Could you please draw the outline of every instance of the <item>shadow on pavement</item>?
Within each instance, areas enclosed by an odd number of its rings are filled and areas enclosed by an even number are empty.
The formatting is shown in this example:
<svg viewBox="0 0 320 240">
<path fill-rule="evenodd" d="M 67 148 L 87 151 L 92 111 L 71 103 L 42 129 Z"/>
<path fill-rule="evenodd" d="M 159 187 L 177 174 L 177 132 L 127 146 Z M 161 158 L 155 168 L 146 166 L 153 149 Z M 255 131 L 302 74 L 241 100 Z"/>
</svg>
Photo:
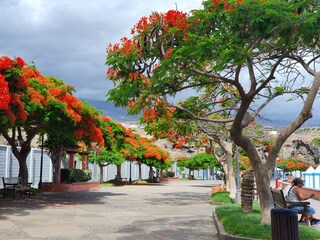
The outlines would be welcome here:
<svg viewBox="0 0 320 240">
<path fill-rule="evenodd" d="M 70 207 L 81 204 L 106 204 L 106 199 L 110 198 L 111 202 L 113 196 L 124 195 L 128 195 L 123 193 L 96 192 L 92 192 L 82 191 L 84 192 L 61 193 L 57 193 L 47 192 L 34 195 L 27 197 L 16 197 L 14 200 L 10 197 L 0 198 L 0 219 L 5 219 L 4 214 L 9 214 L 17 216 L 24 216 L 29 214 L 26 210 L 34 210 L 44 208 L 55 208 Z"/>
<path fill-rule="evenodd" d="M 164 218 L 157 218 L 156 220 L 136 221 L 131 224 L 118 229 L 117 233 L 128 234 L 128 235 L 116 239 L 121 240 L 125 240 L 129 239 L 132 240 L 155 239 L 196 239 L 207 240 L 212 239 L 212 234 L 214 226 L 208 226 L 208 221 L 206 220 L 196 219 L 192 220 L 181 217 L 173 216 L 169 216 Z M 207 231 L 198 231 L 206 225 Z M 146 233 L 143 228 L 150 229 Z M 158 227 L 154 228 L 154 226 L 161 226 L 161 228 Z M 144 235 L 140 234 L 144 232 Z"/>
</svg>

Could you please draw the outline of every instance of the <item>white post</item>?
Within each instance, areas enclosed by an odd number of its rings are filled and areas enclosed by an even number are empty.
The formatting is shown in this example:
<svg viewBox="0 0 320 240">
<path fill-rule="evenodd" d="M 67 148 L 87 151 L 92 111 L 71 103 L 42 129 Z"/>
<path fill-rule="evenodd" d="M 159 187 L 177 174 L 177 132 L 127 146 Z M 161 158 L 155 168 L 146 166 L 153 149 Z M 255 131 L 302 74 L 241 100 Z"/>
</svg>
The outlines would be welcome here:
<svg viewBox="0 0 320 240">
<path fill-rule="evenodd" d="M 6 165 L 5 173 L 5 177 L 9 177 L 10 169 L 10 159 L 11 147 L 9 146 L 7 146 L 6 153 L 6 162 L 5 167 Z"/>
<path fill-rule="evenodd" d="M 53 178 L 53 167 L 51 159 L 49 161 L 49 180 L 48 178 L 49 182 L 52 182 Z M 61 159 L 60 161 L 60 166 L 61 164 Z"/>
<path fill-rule="evenodd" d="M 32 148 L 30 152 L 30 156 L 29 154 L 30 160 L 30 167 L 29 165 L 30 169 L 29 174 L 29 179 L 28 181 L 33 183 L 34 177 L 34 170 L 33 172 L 34 168 L 34 149 Z"/>
<path fill-rule="evenodd" d="M 94 149 L 94 157 L 93 172 L 93 181 L 96 182 L 97 180 L 96 176 L 97 177 L 96 161 L 96 149 Z"/>
</svg>

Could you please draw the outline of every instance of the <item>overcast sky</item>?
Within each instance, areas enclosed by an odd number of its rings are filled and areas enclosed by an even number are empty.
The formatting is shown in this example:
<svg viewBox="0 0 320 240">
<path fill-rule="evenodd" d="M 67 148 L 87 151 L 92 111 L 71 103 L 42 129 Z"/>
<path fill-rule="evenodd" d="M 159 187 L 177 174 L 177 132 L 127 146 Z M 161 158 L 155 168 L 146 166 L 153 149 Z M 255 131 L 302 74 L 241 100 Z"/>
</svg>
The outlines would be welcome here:
<svg viewBox="0 0 320 240">
<path fill-rule="evenodd" d="M 105 100 L 105 95 L 113 86 L 112 82 L 106 80 L 106 48 L 109 43 L 116 43 L 124 36 L 130 37 L 131 27 L 143 16 L 148 16 L 154 11 L 164 12 L 177 6 L 178 10 L 187 12 L 191 10 L 200 8 L 202 0 L 84 0 L 0 0 L 0 14 L 2 23 L 0 27 L 0 56 L 5 55 L 11 57 L 22 57 L 28 64 L 33 60 L 41 73 L 47 76 L 54 76 L 75 87 L 76 91 L 75 95 L 82 98 Z"/>
<path fill-rule="evenodd" d="M 112 82 L 106 80 L 106 48 L 109 43 L 117 43 L 122 36 L 130 37 L 131 28 L 143 16 L 148 16 L 154 11 L 163 12 L 177 7 L 180 11 L 188 12 L 193 9 L 200 9 L 202 0 L 83 0 L 0 0 L 0 14 L 2 23 L 0 27 L 0 55 L 6 55 L 10 57 L 21 57 L 28 63 L 33 61 L 42 74 L 56 77 L 75 87 L 77 97 L 98 100 L 106 100 L 105 95 L 113 86 Z M 285 100 L 269 106 L 268 110 L 272 115 L 285 116 L 292 112 L 296 114 L 299 109 L 295 106 L 285 104 Z M 316 117 L 311 120 L 319 122 L 319 106 L 314 112 Z"/>
</svg>

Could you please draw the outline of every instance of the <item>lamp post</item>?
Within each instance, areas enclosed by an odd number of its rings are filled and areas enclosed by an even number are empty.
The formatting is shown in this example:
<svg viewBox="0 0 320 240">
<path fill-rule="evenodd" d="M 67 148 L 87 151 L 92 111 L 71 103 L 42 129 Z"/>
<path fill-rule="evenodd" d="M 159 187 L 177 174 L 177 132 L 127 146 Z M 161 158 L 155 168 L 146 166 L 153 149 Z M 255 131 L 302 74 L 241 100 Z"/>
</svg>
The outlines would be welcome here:
<svg viewBox="0 0 320 240">
<path fill-rule="evenodd" d="M 94 160 L 93 173 L 94 171 L 93 177 L 94 179 L 92 180 L 97 181 L 96 178 L 96 173 L 97 175 L 96 171 L 97 173 L 96 166 L 97 168 L 96 163 L 96 150 L 94 147 Z"/>
<path fill-rule="evenodd" d="M 44 137 L 44 133 L 42 133 L 41 146 L 41 151 L 40 166 L 40 178 L 38 186 L 39 189 L 42 189 L 42 182 L 43 166 L 43 153 Z"/>
<path fill-rule="evenodd" d="M 235 199 L 237 204 L 240 204 L 241 202 L 240 184 L 240 174 L 239 157 L 238 147 L 236 144 L 236 195 Z"/>
<path fill-rule="evenodd" d="M 132 166 L 132 159 L 130 162 L 130 171 L 129 175 L 130 173 L 129 180 L 129 184 L 133 183 L 132 182 L 131 174 Z"/>
</svg>

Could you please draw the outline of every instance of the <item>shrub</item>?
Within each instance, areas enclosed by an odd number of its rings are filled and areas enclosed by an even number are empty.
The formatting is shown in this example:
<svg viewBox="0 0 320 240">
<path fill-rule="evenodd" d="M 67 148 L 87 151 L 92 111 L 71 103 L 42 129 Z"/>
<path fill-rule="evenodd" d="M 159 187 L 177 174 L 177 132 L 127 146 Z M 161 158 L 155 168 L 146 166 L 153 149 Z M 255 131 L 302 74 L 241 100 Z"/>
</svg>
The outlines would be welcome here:
<svg viewBox="0 0 320 240">
<path fill-rule="evenodd" d="M 175 173 L 170 171 L 167 171 L 167 176 L 170 177 L 174 177 L 175 175 Z"/>
<path fill-rule="evenodd" d="M 91 171 L 90 170 L 72 169 L 61 169 L 61 181 L 64 182 L 75 182 L 88 181 L 91 179 L 92 175 Z"/>
<path fill-rule="evenodd" d="M 61 169 L 61 182 L 68 182 L 68 181 L 70 174 L 70 169 Z"/>
</svg>

